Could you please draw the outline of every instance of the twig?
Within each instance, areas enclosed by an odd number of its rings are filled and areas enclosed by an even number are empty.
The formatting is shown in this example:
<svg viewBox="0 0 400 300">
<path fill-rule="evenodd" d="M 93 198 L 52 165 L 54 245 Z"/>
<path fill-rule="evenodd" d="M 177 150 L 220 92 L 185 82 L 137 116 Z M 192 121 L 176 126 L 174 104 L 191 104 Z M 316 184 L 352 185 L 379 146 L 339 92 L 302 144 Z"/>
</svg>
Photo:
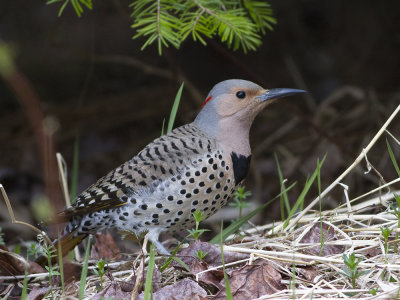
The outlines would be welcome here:
<svg viewBox="0 0 400 300">
<path fill-rule="evenodd" d="M 67 208 L 71 207 L 71 203 L 69 193 L 68 184 L 66 179 L 67 177 L 67 167 L 66 163 L 64 159 L 60 153 L 56 153 L 56 155 L 61 185 L 64 196 L 64 200 Z M 78 246 L 74 247 L 74 251 L 75 259 L 78 261 L 82 260 L 81 259 L 81 255 L 80 255 L 78 247 L 76 247 Z"/>
<path fill-rule="evenodd" d="M 141 260 L 139 267 L 137 270 L 136 278 L 134 288 L 131 295 L 131 300 L 135 300 L 139 290 L 140 282 L 141 282 L 144 271 L 144 256 Z"/>
<path fill-rule="evenodd" d="M 13 224 L 18 224 L 26 226 L 33 230 L 39 234 L 43 236 L 44 239 L 49 246 L 53 245 L 52 244 L 51 240 L 50 240 L 45 232 L 30 224 L 25 222 L 16 220 L 14 214 L 10 201 L 2 184 L 0 184 L 0 189 L 6 204 L 11 220 Z"/>
</svg>

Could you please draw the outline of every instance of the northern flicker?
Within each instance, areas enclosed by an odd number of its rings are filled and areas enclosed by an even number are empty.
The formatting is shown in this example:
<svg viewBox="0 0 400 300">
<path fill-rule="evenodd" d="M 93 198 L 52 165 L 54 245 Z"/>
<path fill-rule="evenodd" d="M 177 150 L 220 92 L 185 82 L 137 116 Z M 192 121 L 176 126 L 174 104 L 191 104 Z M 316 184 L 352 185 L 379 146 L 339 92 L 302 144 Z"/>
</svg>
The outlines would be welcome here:
<svg viewBox="0 0 400 300">
<path fill-rule="evenodd" d="M 160 232 L 173 233 L 194 226 L 193 212 L 200 209 L 208 218 L 225 205 L 247 174 L 251 157 L 251 151 L 249 141 L 249 131 L 254 119 L 258 113 L 275 99 L 305 92 L 297 89 L 265 89 L 254 83 L 243 80 L 234 79 L 217 83 L 209 93 L 199 113 L 193 122 L 182 126 L 154 140 L 135 156 L 100 179 L 78 196 L 73 207 L 67 209 L 60 215 L 68 221 L 61 235 L 61 243 L 63 255 L 69 251 L 89 234 L 101 230 L 112 228 L 137 234 L 147 232 L 147 237 L 162 254 L 170 254 L 158 240 Z"/>
</svg>

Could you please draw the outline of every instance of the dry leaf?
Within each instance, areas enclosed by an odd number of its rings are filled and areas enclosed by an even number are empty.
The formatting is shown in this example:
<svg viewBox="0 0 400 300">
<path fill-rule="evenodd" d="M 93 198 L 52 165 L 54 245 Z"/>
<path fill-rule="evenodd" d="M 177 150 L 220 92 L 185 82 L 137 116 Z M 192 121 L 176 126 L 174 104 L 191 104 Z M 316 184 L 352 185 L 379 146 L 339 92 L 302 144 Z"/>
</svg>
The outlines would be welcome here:
<svg viewBox="0 0 400 300">
<path fill-rule="evenodd" d="M 189 266 L 195 260 L 199 261 L 196 257 L 196 253 L 199 249 L 204 253 L 208 252 L 203 261 L 206 262 L 210 267 L 214 267 L 222 265 L 221 252 L 220 246 L 209 243 L 200 241 L 196 241 L 186 248 L 181 251 L 177 256 Z M 225 264 L 239 260 L 243 259 L 248 258 L 247 254 L 238 253 L 236 252 L 224 251 L 224 260 Z M 178 263 L 174 262 L 172 265 L 180 267 Z"/>
<path fill-rule="evenodd" d="M 198 276 L 198 277 L 199 282 L 215 286 L 215 287 L 220 288 L 220 282 L 223 277 L 223 273 L 221 272 L 214 272 L 214 270 L 206 272 L 202 273 Z M 195 277 L 197 275 L 196 274 L 209 269 L 207 262 L 197 260 L 193 260 L 191 265 L 189 265 L 190 271 Z"/>
<path fill-rule="evenodd" d="M 153 294 L 153 299 L 158 300 L 206 300 L 207 292 L 197 283 L 190 279 L 186 278 L 172 285 L 166 286 L 161 289 Z M 144 293 L 141 293 L 138 298 L 140 300 L 144 299 Z"/>
<path fill-rule="evenodd" d="M 91 259 L 98 260 L 102 258 L 103 259 L 107 260 L 118 259 L 121 257 L 120 252 L 121 252 L 119 248 L 116 244 L 113 238 L 109 232 L 105 234 L 98 232 L 100 233 L 96 233 L 96 241 L 94 245 L 91 249 Z"/>
<path fill-rule="evenodd" d="M 108 285 L 108 286 L 91 298 L 92 300 L 113 299 L 123 300 L 126 299 L 130 299 L 131 295 L 131 293 L 122 291 L 121 287 L 120 286 L 117 282 L 113 281 Z"/>
<path fill-rule="evenodd" d="M 82 269 L 82 264 L 70 262 L 66 257 L 65 259 L 64 257 L 63 262 L 64 279 L 66 283 L 77 280 L 79 280 L 81 275 Z"/>
<path fill-rule="evenodd" d="M 373 247 L 375 248 L 369 248 L 364 250 L 360 252 L 361 254 L 369 258 L 373 258 L 374 257 L 382 254 L 382 250 L 378 247 Z"/>
<path fill-rule="evenodd" d="M 43 298 L 48 291 L 50 290 L 50 286 L 46 287 L 42 287 L 40 288 L 36 286 L 28 293 L 27 298 L 29 300 L 38 300 L 43 299 Z"/>
<path fill-rule="evenodd" d="M 47 272 L 41 266 L 32 261 L 28 261 L 22 256 L 12 252 L 9 252 L 6 246 L 0 244 L 0 273 L 6 275 L 21 275 L 25 274 L 25 270 L 27 270 L 29 274 L 40 273 Z"/>
<path fill-rule="evenodd" d="M 316 246 L 308 247 L 303 251 L 313 255 L 327 256 L 336 254 L 343 253 L 346 247 L 339 245 L 329 245 L 323 244 L 323 248 L 320 254 L 321 246 L 321 223 L 317 221 L 312 227 L 299 242 L 307 244 L 316 244 Z M 322 222 L 322 235 L 323 243 L 334 241 L 339 239 L 338 238 L 333 228 Z"/>
<path fill-rule="evenodd" d="M 299 267 L 301 266 L 296 266 L 296 272 L 301 275 L 302 275 L 304 279 L 308 281 L 313 283 L 314 282 L 314 278 L 318 275 L 318 271 L 315 267 L 311 266 Z"/>
<path fill-rule="evenodd" d="M 232 294 L 235 300 L 244 300 L 257 298 L 268 294 L 272 294 L 283 289 L 281 282 L 281 274 L 269 263 L 264 261 L 259 264 L 249 265 L 244 266 L 239 269 L 232 272 L 229 280 Z M 226 292 L 224 287 L 215 297 L 215 299 L 226 299 Z M 225 286 L 224 281 L 220 283 Z"/>
</svg>

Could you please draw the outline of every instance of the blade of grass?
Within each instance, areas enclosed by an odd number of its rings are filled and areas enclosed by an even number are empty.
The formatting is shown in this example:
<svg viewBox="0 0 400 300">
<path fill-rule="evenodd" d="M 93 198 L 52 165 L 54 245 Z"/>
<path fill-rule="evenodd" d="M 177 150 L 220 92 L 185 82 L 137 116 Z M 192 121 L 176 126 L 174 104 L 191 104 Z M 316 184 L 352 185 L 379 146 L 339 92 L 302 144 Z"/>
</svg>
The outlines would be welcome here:
<svg viewBox="0 0 400 300">
<path fill-rule="evenodd" d="M 319 168 L 316 168 L 311 177 L 307 179 L 304 187 L 296 202 L 292 208 L 282 228 L 283 229 L 285 229 L 288 225 L 291 219 L 299 207 L 299 206 L 303 204 L 305 197 L 307 194 L 312 184 L 317 176 L 319 172 Z M 325 154 L 321 162 L 320 166 L 322 166 L 326 158 L 327 154 Z"/>
<path fill-rule="evenodd" d="M 85 299 L 84 298 L 84 297 L 86 282 L 88 267 L 88 262 L 89 258 L 90 248 L 91 237 L 89 236 L 88 238 L 87 245 L 85 253 L 84 262 L 82 269 L 81 277 L 80 281 L 79 292 L 79 300 Z"/>
<path fill-rule="evenodd" d="M 25 274 L 23 282 L 23 287 L 21 296 L 21 300 L 26 300 L 27 298 L 27 285 L 28 279 L 27 277 L 28 273 L 29 272 L 25 271 Z"/>
<path fill-rule="evenodd" d="M 165 133 L 164 131 L 165 129 L 165 119 L 164 117 L 162 123 L 161 135 L 162 137 Z"/>
<path fill-rule="evenodd" d="M 63 243 L 59 242 L 61 243 L 58 243 L 58 260 L 60 273 L 60 277 L 62 288 L 62 294 L 65 299 L 65 288 L 63 264 L 63 258 L 61 244 Z M 58 240 L 61 241 L 61 238 L 59 230 L 57 230 L 58 232 Z"/>
<path fill-rule="evenodd" d="M 184 263 L 181 259 L 177 257 L 173 257 L 173 259 L 179 263 L 187 272 L 190 272 L 190 268 L 188 267 L 186 263 Z"/>
<path fill-rule="evenodd" d="M 399 177 L 400 177 L 400 169 L 397 163 L 396 159 L 392 150 L 390 144 L 386 138 L 386 142 L 389 154 L 394 167 Z"/>
<path fill-rule="evenodd" d="M 174 101 L 173 106 L 171 110 L 170 117 L 168 123 L 167 129 L 167 133 L 171 131 L 173 128 L 173 127 L 175 120 L 181 97 L 183 88 L 184 87 L 184 83 L 182 83 L 177 93 Z"/>
<path fill-rule="evenodd" d="M 182 244 L 184 243 L 185 239 L 184 240 L 180 242 L 176 248 L 172 251 L 171 255 L 166 261 L 160 269 L 161 273 L 169 266 L 172 261 L 172 260 L 176 260 L 179 263 L 189 272 L 190 272 L 190 270 L 189 268 L 183 261 L 176 257 L 176 255 Z"/>
<path fill-rule="evenodd" d="M 227 300 L 233 300 L 233 296 L 232 296 L 230 284 L 229 279 L 226 273 L 224 259 L 223 243 L 222 234 L 220 237 L 221 261 L 222 260 L 223 271 L 225 283 L 226 297 Z M 223 232 L 223 223 L 221 219 L 221 232 Z"/>
<path fill-rule="evenodd" d="M 322 211 L 322 207 L 321 190 L 321 181 L 320 172 L 321 164 L 319 158 L 317 160 L 317 183 L 318 187 L 319 203 L 319 207 L 320 219 L 319 217 L 320 223 L 320 249 L 319 254 L 321 257 L 323 249 L 325 241 L 323 233 Z M 328 236 L 329 230 L 329 229 L 328 229 L 327 234 Z"/>
<path fill-rule="evenodd" d="M 234 233 L 238 231 L 241 226 L 242 226 L 249 220 L 274 201 L 282 195 L 282 193 L 285 193 L 291 189 L 297 183 L 294 183 L 287 188 L 286 188 L 278 195 L 266 203 L 260 206 L 248 214 L 246 215 L 234 222 L 221 232 L 213 238 L 210 242 L 211 243 L 215 244 L 219 242 L 222 236 L 222 240 L 225 241 L 227 237 Z"/>
<path fill-rule="evenodd" d="M 288 214 L 290 213 L 290 204 L 289 202 L 287 193 L 286 192 L 282 194 L 280 203 L 281 213 L 281 220 L 283 221 L 285 220 L 284 211 L 285 206 Z M 275 160 L 276 162 L 279 179 L 281 188 L 281 190 L 285 190 L 285 186 L 282 172 L 280 166 L 278 158 L 275 152 L 274 154 Z"/>
<path fill-rule="evenodd" d="M 152 290 L 152 280 L 155 263 L 155 256 L 154 249 L 154 245 L 155 244 L 151 243 L 150 250 L 150 259 L 149 259 L 147 271 L 145 283 L 144 298 L 144 300 L 149 300 L 150 298 L 150 294 Z"/>
<path fill-rule="evenodd" d="M 70 198 L 71 204 L 74 204 L 75 199 L 77 195 L 78 178 L 79 168 L 79 138 L 78 135 L 75 139 L 74 146 L 73 155 L 72 168 L 71 172 L 70 191 Z"/>
</svg>

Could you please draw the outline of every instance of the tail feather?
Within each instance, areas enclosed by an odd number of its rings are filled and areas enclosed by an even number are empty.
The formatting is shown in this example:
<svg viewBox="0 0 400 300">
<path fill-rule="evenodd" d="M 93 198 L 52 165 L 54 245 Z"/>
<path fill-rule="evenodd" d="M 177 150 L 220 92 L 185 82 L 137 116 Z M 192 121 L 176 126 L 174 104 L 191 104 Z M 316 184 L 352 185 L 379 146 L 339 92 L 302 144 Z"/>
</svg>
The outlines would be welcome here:
<svg viewBox="0 0 400 300">
<path fill-rule="evenodd" d="M 78 234 L 78 236 L 74 230 L 73 232 L 63 235 L 60 240 L 61 241 L 57 240 L 54 241 L 52 246 L 56 250 L 55 253 L 56 255 L 51 259 L 51 263 L 54 264 L 58 262 L 58 253 L 59 253 L 58 249 L 60 242 L 61 244 L 61 253 L 63 257 L 67 254 L 72 250 L 73 250 L 76 245 L 80 244 L 82 240 L 86 238 L 89 234 Z M 48 259 L 46 256 L 42 255 L 35 260 L 35 262 L 44 267 L 48 264 Z"/>
</svg>

